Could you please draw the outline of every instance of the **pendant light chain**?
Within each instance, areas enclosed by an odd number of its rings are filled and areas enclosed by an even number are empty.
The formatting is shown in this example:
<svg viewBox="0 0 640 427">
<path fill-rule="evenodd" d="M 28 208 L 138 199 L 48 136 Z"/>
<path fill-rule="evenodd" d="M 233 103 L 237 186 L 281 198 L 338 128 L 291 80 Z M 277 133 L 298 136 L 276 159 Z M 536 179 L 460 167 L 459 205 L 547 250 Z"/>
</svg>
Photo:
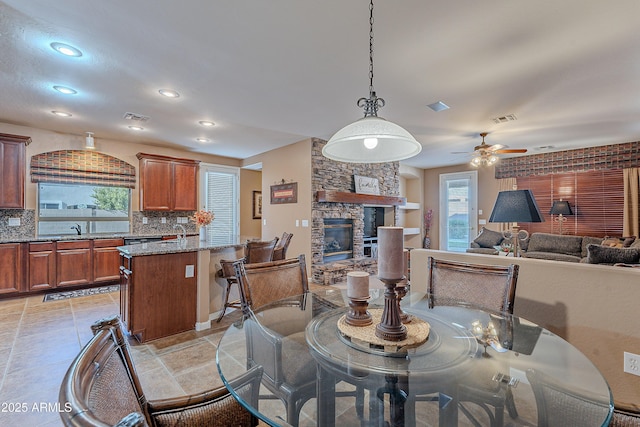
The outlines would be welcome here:
<svg viewBox="0 0 640 427">
<path fill-rule="evenodd" d="M 370 14 L 369 23 L 370 27 L 369 36 L 369 78 L 370 82 L 369 89 L 369 98 L 360 98 L 357 102 L 357 106 L 364 108 L 364 117 L 372 116 L 377 117 L 377 110 L 385 105 L 384 99 L 377 97 L 373 85 L 374 70 L 373 61 L 373 37 L 374 39 L 373 26 L 374 21 L 373 12 L 373 0 L 370 0 Z"/>
</svg>

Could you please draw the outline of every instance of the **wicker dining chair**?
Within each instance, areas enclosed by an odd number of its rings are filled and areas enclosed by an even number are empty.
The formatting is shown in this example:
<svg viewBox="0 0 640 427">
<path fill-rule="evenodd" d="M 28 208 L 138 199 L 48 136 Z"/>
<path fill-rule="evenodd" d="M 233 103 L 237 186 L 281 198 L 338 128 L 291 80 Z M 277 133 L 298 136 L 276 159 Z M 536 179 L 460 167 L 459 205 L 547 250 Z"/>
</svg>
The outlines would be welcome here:
<svg viewBox="0 0 640 427">
<path fill-rule="evenodd" d="M 519 267 L 516 263 L 506 266 L 473 264 L 441 260 L 429 256 L 427 261 L 428 265 L 428 276 L 427 281 L 429 306 L 457 304 L 462 303 L 480 309 L 502 314 L 513 314 L 515 295 Z M 459 386 L 458 391 L 461 411 L 469 418 L 473 418 L 472 414 L 463 406 L 462 402 L 472 402 L 484 409 L 492 426 L 503 426 L 505 405 L 510 416 L 515 419 L 518 415 L 510 386 L 488 380 L 479 382 L 475 381 Z M 488 406 L 494 407 L 493 412 Z"/>
<path fill-rule="evenodd" d="M 282 237 L 278 241 L 274 248 L 272 260 L 275 261 L 282 260 L 286 259 L 286 253 L 289 245 L 294 234 L 286 232 L 283 232 Z"/>
<path fill-rule="evenodd" d="M 142 426 L 162 427 L 217 426 L 228 425 L 249 427 L 257 425 L 258 419 L 243 408 L 224 386 L 194 395 L 159 400 L 147 401 L 130 354 L 129 346 L 124 335 L 118 316 L 113 316 L 95 323 L 92 327 L 94 336 L 84 347 L 72 363 L 63 379 L 59 394 L 59 401 L 62 408 L 68 409 L 59 413 L 64 425 L 69 427 Z M 234 388 L 244 399 L 257 404 L 258 395 L 262 372 L 261 367 L 257 366 L 232 382 Z"/>
<path fill-rule="evenodd" d="M 311 296 L 308 292 L 308 281 L 304 254 L 299 257 L 285 260 L 254 264 L 245 264 L 241 259 L 234 264 L 241 291 L 241 297 L 246 317 L 244 324 L 247 343 L 247 366 L 262 366 L 263 370 L 262 384 L 273 394 L 269 395 L 260 395 L 260 399 L 271 398 L 281 399 L 286 409 L 287 423 L 297 426 L 301 410 L 305 403 L 316 395 L 316 364 L 309 351 L 305 336 L 306 322 L 298 324 L 286 322 L 277 326 L 261 324 L 255 314 L 265 305 L 276 302 L 285 306 L 303 309 L 307 303 L 311 303 Z"/>
<path fill-rule="evenodd" d="M 530 368 L 526 373 L 527 378 L 533 390 L 537 407 L 537 427 L 553 427 L 557 426 L 570 427 L 580 427 L 586 425 L 593 424 L 593 420 L 604 419 L 613 412 L 613 408 L 599 402 L 599 396 L 595 396 L 588 390 L 577 392 L 573 390 L 569 390 L 557 379 L 547 374 Z"/>
</svg>

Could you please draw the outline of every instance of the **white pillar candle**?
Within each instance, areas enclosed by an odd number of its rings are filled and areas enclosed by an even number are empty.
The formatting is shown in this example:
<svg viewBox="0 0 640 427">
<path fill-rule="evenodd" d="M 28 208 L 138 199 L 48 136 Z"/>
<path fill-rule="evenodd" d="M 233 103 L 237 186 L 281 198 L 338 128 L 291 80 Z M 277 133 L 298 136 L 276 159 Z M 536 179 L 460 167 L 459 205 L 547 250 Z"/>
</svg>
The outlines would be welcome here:
<svg viewBox="0 0 640 427">
<path fill-rule="evenodd" d="M 369 297 L 369 273 L 362 271 L 353 271 L 347 273 L 347 296 L 350 298 L 365 298 Z"/>
<path fill-rule="evenodd" d="M 378 276 L 382 279 L 401 279 L 404 273 L 403 240 L 403 227 L 378 227 Z"/>
</svg>

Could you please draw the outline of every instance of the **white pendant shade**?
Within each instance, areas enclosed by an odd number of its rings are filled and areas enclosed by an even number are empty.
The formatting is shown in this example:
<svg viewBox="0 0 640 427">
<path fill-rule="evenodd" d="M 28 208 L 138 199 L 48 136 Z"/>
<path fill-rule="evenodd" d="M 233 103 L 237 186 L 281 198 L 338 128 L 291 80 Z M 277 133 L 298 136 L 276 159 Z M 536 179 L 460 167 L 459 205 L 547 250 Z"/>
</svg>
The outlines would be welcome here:
<svg viewBox="0 0 640 427">
<path fill-rule="evenodd" d="M 379 163 L 403 160 L 415 156 L 421 152 L 422 146 L 409 132 L 394 123 L 376 116 L 368 116 L 346 126 L 334 134 L 322 150 L 322 154 L 329 159 L 343 162 L 358 163 Z M 375 146 L 368 149 L 367 146 Z M 374 140 L 377 139 L 377 145 Z"/>
</svg>

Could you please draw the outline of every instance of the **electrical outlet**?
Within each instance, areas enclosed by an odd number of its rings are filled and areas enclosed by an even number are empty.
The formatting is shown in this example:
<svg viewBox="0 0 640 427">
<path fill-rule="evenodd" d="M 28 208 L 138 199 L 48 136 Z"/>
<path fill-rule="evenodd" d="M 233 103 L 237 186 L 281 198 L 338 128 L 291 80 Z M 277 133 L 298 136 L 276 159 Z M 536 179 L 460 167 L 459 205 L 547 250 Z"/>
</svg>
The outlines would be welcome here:
<svg viewBox="0 0 640 427">
<path fill-rule="evenodd" d="M 148 219 L 147 217 L 143 217 L 142 219 L 142 223 L 144 224 L 148 224 Z"/>
<path fill-rule="evenodd" d="M 640 355 L 634 354 L 632 353 L 624 352 L 624 372 L 629 373 L 640 376 Z"/>
<path fill-rule="evenodd" d="M 161 217 L 161 222 L 162 224 L 166 224 L 167 222 L 167 221 L 166 217 Z"/>
</svg>

